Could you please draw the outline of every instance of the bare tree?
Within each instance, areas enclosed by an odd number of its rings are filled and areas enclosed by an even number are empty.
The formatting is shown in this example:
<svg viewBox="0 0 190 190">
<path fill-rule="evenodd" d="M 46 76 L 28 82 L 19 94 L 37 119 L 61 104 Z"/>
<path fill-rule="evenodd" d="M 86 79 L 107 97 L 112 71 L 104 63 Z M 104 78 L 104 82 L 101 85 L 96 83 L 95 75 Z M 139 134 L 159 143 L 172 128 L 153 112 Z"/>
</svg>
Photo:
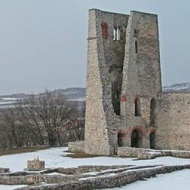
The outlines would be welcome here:
<svg viewBox="0 0 190 190">
<path fill-rule="evenodd" d="M 66 97 L 60 94 L 56 94 L 55 92 L 47 91 L 44 93 L 36 96 L 32 95 L 28 97 L 23 100 L 19 100 L 16 107 L 20 114 L 19 121 L 28 128 L 35 137 L 35 138 L 38 143 L 39 144 L 44 145 L 47 141 L 50 146 L 59 145 L 60 145 L 62 141 L 61 140 L 60 133 L 66 126 L 71 109 L 67 103 L 66 98 Z"/>
<path fill-rule="evenodd" d="M 70 118 L 68 122 L 67 129 L 68 140 L 71 141 L 80 141 L 84 140 L 84 136 L 85 122 L 85 105 L 79 106 L 77 101 L 73 106 L 72 104 L 72 112 L 70 116 Z"/>
<path fill-rule="evenodd" d="M 55 91 L 51 92 L 46 90 L 45 92 L 39 95 L 30 95 L 23 99 L 17 100 L 13 108 L 0 109 L 0 130 L 2 131 L 0 134 L 0 148 L 9 148 L 25 146 L 46 145 L 53 146 L 58 145 L 62 145 L 68 141 L 84 140 L 84 113 L 85 115 L 84 105 L 82 105 L 77 102 L 72 103 L 68 101 L 65 96 L 61 94 L 57 94 Z"/>
<path fill-rule="evenodd" d="M 24 139 L 26 139 L 25 136 L 25 131 L 22 125 L 18 121 L 18 114 L 16 109 L 14 108 L 7 108 L 5 109 L 1 109 L 0 114 L 0 118 L 1 122 L 0 125 L 2 133 L 1 134 L 1 141 L 4 141 L 4 143 L 2 142 L 3 143 L 5 148 L 12 147 L 20 147 L 25 145 L 25 143 Z"/>
</svg>

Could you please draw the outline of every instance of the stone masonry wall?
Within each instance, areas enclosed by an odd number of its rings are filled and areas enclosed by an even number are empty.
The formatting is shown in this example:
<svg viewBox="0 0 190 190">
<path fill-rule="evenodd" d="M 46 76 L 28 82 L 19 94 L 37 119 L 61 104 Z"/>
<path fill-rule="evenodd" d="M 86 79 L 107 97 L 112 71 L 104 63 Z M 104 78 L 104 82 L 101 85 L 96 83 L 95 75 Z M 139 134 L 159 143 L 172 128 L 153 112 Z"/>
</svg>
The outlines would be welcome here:
<svg viewBox="0 0 190 190">
<path fill-rule="evenodd" d="M 110 153 L 109 149 L 108 134 L 108 130 L 107 123 L 104 111 L 103 102 L 103 87 L 102 83 L 100 67 L 102 64 L 100 60 L 101 58 L 99 52 L 103 51 L 102 43 L 101 42 L 102 40 L 100 35 L 101 31 L 101 23 L 99 19 L 101 13 L 97 10 L 89 10 L 89 26 L 88 49 L 88 58 L 87 77 L 87 81 L 86 104 L 86 108 L 85 131 L 85 152 L 91 154 L 102 154 L 109 155 Z M 105 65 L 105 60 L 104 63 Z"/>
<path fill-rule="evenodd" d="M 190 116 L 189 118 L 190 112 L 190 94 L 184 93 L 165 93 L 161 95 L 160 94 L 159 103 L 159 108 L 158 112 L 156 116 L 156 148 L 159 149 L 173 149 L 186 150 L 190 150 Z"/>
<path fill-rule="evenodd" d="M 128 26 L 126 36 L 126 43 L 125 58 L 123 70 L 123 76 L 122 95 L 127 97 L 125 98 L 127 99 L 126 104 L 125 113 L 121 114 L 126 116 L 127 124 L 129 126 L 141 125 L 141 126 L 145 127 L 149 125 L 150 117 L 150 102 L 153 97 L 157 100 L 157 95 L 161 90 L 161 81 L 160 60 L 159 47 L 158 24 L 158 20 L 157 15 L 132 11 L 129 18 Z M 140 98 L 142 114 L 138 116 L 138 117 L 134 115 L 135 111 L 135 105 L 134 103 L 136 98 Z M 139 121 L 139 116 L 141 119 L 140 123 Z"/>
<path fill-rule="evenodd" d="M 124 42 L 113 41 L 113 36 L 112 32 L 114 25 L 118 24 L 117 27 L 122 26 L 126 26 L 128 15 L 123 15 L 105 12 L 95 9 L 89 10 L 89 26 L 88 49 L 88 57 L 87 80 L 86 109 L 85 137 L 85 153 L 107 155 L 114 154 L 117 147 L 117 128 L 124 125 L 121 117 L 116 115 L 114 111 L 114 106 L 117 107 L 117 99 L 113 99 L 113 95 L 112 94 L 113 90 L 112 77 L 112 71 L 118 72 L 114 70 L 121 69 L 122 71 L 122 67 L 124 56 Z M 105 38 L 102 34 L 102 24 L 106 24 L 107 28 L 107 37 Z M 116 77 L 116 81 L 118 81 L 118 86 L 121 77 L 119 73 Z"/>
</svg>

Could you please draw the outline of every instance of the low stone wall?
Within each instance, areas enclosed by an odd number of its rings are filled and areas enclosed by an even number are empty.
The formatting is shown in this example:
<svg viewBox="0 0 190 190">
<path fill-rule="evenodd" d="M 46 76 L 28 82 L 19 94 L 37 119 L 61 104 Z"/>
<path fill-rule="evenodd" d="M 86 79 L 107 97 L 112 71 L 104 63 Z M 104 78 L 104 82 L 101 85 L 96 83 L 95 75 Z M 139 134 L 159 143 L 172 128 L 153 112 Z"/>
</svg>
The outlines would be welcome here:
<svg viewBox="0 0 190 190">
<path fill-rule="evenodd" d="M 84 189 L 82 190 L 97 189 L 102 189 L 107 188 L 120 187 L 136 181 L 141 180 L 145 178 L 149 178 L 154 176 L 158 174 L 170 173 L 171 172 L 184 169 L 190 169 L 190 165 L 182 165 L 180 166 L 159 166 L 159 167 L 142 170 L 130 171 L 119 173 L 119 174 L 106 177 L 102 177 L 92 178 L 82 179 L 68 183 L 63 184 L 49 185 L 37 187 L 26 187 L 16 189 L 18 190 L 67 190 L 79 190 Z"/>
<path fill-rule="evenodd" d="M 171 156 L 175 157 L 184 158 L 190 158 L 190 151 L 171 151 Z"/>
<path fill-rule="evenodd" d="M 9 172 L 9 168 L 0 168 L 0 174 L 3 173 Z"/>
<path fill-rule="evenodd" d="M 118 147 L 117 154 L 118 156 L 125 157 L 133 157 L 138 158 L 139 153 L 140 154 L 144 154 L 143 153 L 147 152 L 148 149 L 138 148 L 124 147 Z"/>
<path fill-rule="evenodd" d="M 153 159 L 157 157 L 168 156 L 183 158 L 190 158 L 190 151 L 166 150 L 155 150 L 140 148 L 123 147 L 119 147 L 117 152 L 118 156 L 125 157 L 134 157 L 140 159 Z"/>
<path fill-rule="evenodd" d="M 85 152 L 85 141 L 77 141 L 75 142 L 69 142 L 68 145 L 68 150 L 71 152 Z"/>
<path fill-rule="evenodd" d="M 125 168 L 130 166 L 132 165 L 116 165 L 110 166 L 94 165 L 95 166 L 91 165 L 90 166 L 88 165 L 82 165 L 84 166 L 80 166 L 76 168 L 57 168 L 57 172 L 63 174 L 69 175 L 73 175 L 85 173 L 92 172 L 99 172 L 105 170 L 109 170 L 118 169 Z"/>
<path fill-rule="evenodd" d="M 19 176 L 0 176 L 0 184 L 7 185 L 34 185 L 42 183 L 52 184 L 63 183 L 67 183 L 73 181 L 75 181 L 80 177 L 76 176 L 69 176 L 53 175 L 35 174 L 36 175 Z"/>
</svg>

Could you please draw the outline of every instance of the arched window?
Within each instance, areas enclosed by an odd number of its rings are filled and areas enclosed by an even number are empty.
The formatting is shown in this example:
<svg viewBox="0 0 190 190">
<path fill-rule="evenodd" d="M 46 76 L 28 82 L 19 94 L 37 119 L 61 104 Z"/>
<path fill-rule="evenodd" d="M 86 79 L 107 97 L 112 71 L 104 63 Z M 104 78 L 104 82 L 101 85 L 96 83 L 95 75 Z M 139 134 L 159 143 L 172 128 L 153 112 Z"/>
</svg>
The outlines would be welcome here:
<svg viewBox="0 0 190 190">
<path fill-rule="evenodd" d="M 138 96 L 135 100 L 135 116 L 141 116 L 141 103 L 139 98 Z"/>
<path fill-rule="evenodd" d="M 135 41 L 135 53 L 138 53 L 138 43 L 139 42 Z"/>
<path fill-rule="evenodd" d="M 103 39 L 107 39 L 109 35 L 108 32 L 108 24 L 104 22 L 101 24 L 102 30 L 102 35 Z"/>
<path fill-rule="evenodd" d="M 113 40 L 115 40 L 120 41 L 121 39 L 121 33 L 122 27 L 114 27 L 113 30 Z M 123 32 L 123 31 L 122 30 L 122 32 Z"/>
</svg>

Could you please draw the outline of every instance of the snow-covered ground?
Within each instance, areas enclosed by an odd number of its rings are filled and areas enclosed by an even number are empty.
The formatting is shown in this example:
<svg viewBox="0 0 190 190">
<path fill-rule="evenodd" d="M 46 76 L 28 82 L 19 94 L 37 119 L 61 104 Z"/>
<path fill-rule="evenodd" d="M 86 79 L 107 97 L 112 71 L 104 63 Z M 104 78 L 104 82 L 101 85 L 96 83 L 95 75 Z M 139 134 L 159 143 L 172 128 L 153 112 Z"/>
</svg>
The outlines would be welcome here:
<svg viewBox="0 0 190 190">
<path fill-rule="evenodd" d="M 150 160 L 137 160 L 130 158 L 106 157 L 106 156 L 90 158 L 76 159 L 77 158 L 64 157 L 69 153 L 65 152 L 68 148 L 50 148 L 52 149 L 43 150 L 30 153 L 15 154 L 13 155 L 0 156 L 0 167 L 5 167 L 10 168 L 10 171 L 21 171 L 26 168 L 27 160 L 31 160 L 37 157 L 41 160 L 45 160 L 46 168 L 63 167 L 76 167 L 80 165 L 136 165 L 140 166 L 145 165 L 175 165 L 190 164 L 190 159 L 184 159 L 168 157 L 162 157 Z M 190 184 L 186 176 L 190 176 L 190 170 L 186 170 L 164 175 L 159 175 L 159 177 L 152 179 L 148 179 L 147 181 L 137 182 L 131 185 L 127 185 L 127 189 L 128 190 L 142 189 L 143 184 L 143 189 L 147 189 L 152 187 L 151 184 L 155 184 L 154 190 L 162 183 L 169 183 L 168 180 L 172 178 L 171 182 L 168 186 L 167 190 L 174 190 L 173 183 L 179 183 L 180 187 L 183 187 L 181 180 L 186 179 L 187 180 L 186 184 Z M 0 190 L 5 190 L 3 189 L 10 190 L 17 187 L 3 186 L 0 185 Z M 189 186 L 187 187 L 183 189 L 189 189 Z M 125 189 L 125 187 L 118 189 Z M 147 188 L 144 187 L 147 185 Z"/>
<path fill-rule="evenodd" d="M 119 188 L 113 188 L 108 190 L 154 190 L 186 190 L 190 189 L 190 183 L 189 178 L 190 174 L 190 170 L 183 170 L 181 171 L 175 172 L 168 174 L 161 174 L 154 178 L 147 179 L 147 181 L 138 181 L 134 183 L 130 184 L 127 185 L 127 186 Z"/>
</svg>

